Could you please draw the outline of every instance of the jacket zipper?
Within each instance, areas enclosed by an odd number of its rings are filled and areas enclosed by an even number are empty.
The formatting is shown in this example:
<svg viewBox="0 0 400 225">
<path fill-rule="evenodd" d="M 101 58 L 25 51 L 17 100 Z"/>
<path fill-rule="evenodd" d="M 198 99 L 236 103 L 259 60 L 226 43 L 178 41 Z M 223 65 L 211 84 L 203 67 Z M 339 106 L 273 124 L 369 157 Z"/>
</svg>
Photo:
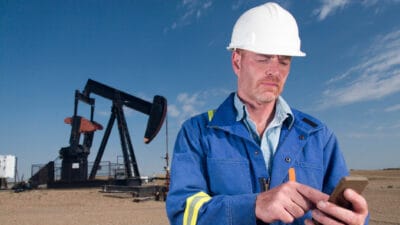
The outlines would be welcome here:
<svg viewBox="0 0 400 225">
<path fill-rule="evenodd" d="M 263 192 L 264 192 L 269 190 L 270 182 L 270 178 L 266 178 L 263 177 L 259 178 L 260 189 L 262 193 Z"/>
</svg>

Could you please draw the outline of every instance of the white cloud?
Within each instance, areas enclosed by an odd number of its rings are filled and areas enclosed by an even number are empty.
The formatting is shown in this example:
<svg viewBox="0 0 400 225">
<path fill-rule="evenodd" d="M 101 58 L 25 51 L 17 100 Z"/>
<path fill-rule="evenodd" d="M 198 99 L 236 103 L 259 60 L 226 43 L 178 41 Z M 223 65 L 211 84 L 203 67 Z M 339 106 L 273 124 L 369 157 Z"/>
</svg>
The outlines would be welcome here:
<svg viewBox="0 0 400 225">
<path fill-rule="evenodd" d="M 386 112 L 391 112 L 400 111 L 400 104 L 396 104 L 398 105 L 395 105 L 388 107 L 383 110 Z"/>
<path fill-rule="evenodd" d="M 210 102 L 215 99 L 219 99 L 222 97 L 226 97 L 230 91 L 221 89 L 210 90 L 202 91 L 194 93 L 182 93 L 178 94 L 177 98 L 175 103 L 168 105 L 168 113 L 170 117 L 177 119 L 178 124 L 180 124 L 187 119 L 195 115 L 199 114 L 208 110 L 212 109 L 213 105 Z"/>
<path fill-rule="evenodd" d="M 364 6 L 369 7 L 374 5 L 378 3 L 400 3 L 400 0 L 387 0 L 383 1 L 379 0 L 364 0 L 360 2 L 362 3 L 361 4 Z"/>
<path fill-rule="evenodd" d="M 385 132 L 379 131 L 381 132 L 375 131 L 373 132 L 351 132 L 345 135 L 347 138 L 352 139 L 365 139 L 370 140 L 375 139 L 373 140 L 384 138 L 398 138 L 400 137 L 400 133 L 398 132 Z"/>
<path fill-rule="evenodd" d="M 377 37 L 371 45 L 372 47 L 366 51 L 366 55 L 360 63 L 349 69 L 344 73 L 333 78 L 327 83 L 328 87 L 326 91 L 323 94 L 323 98 L 319 108 L 323 109 L 329 107 L 345 105 L 363 101 L 376 100 L 395 93 L 400 92 L 400 30 L 397 30 L 386 35 Z"/>
<path fill-rule="evenodd" d="M 335 11 L 342 9 L 351 2 L 348 0 L 322 0 L 322 6 L 314 11 L 314 15 L 315 13 L 317 15 L 319 20 L 323 20 L 328 16 L 335 13 Z"/>
<path fill-rule="evenodd" d="M 235 2 L 234 1 L 231 8 L 233 9 L 231 10 L 237 10 L 247 1 L 245 0 L 238 0 Z"/>
<path fill-rule="evenodd" d="M 200 113 L 200 109 L 204 104 L 204 100 L 201 99 L 199 93 L 190 94 L 188 93 L 181 93 L 177 96 L 176 101 L 176 103 L 174 104 L 169 105 L 169 109 L 168 110 L 169 116 L 170 116 L 177 119 L 179 124 L 184 123 L 182 122 L 190 117 Z"/>
<path fill-rule="evenodd" d="M 175 20 L 170 26 L 164 29 L 164 33 L 165 32 L 189 25 L 194 21 L 200 19 L 206 11 L 210 9 L 213 5 L 213 1 L 211 0 L 183 0 L 178 6 L 177 8 L 182 11 L 182 13 L 180 17 Z"/>
<path fill-rule="evenodd" d="M 400 133 L 399 131 L 400 125 L 400 121 L 391 121 L 379 125 L 375 124 L 371 124 L 371 125 L 363 129 L 356 131 L 358 130 L 349 131 L 344 133 L 345 137 L 352 139 L 367 139 L 372 140 L 381 139 L 392 138 L 396 138 L 400 137 Z"/>
<path fill-rule="evenodd" d="M 168 112 L 169 116 L 174 117 L 178 117 L 180 115 L 180 111 L 176 105 L 172 104 L 168 105 Z"/>
<path fill-rule="evenodd" d="M 365 6 L 370 6 L 375 4 L 380 0 L 365 0 L 360 3 L 363 4 Z"/>
<path fill-rule="evenodd" d="M 355 1 L 347 0 L 320 0 L 322 4 L 321 5 L 321 6 L 313 11 L 314 15 L 317 15 L 319 21 L 320 20 L 321 21 L 332 15 L 336 13 L 336 11 L 344 9 L 347 5 L 352 4 L 360 4 L 364 7 L 375 7 L 375 9 L 376 13 L 380 12 L 381 9 L 389 4 L 395 3 L 400 3 L 400 0 L 387 0 L 383 1 L 373 0 Z"/>
</svg>

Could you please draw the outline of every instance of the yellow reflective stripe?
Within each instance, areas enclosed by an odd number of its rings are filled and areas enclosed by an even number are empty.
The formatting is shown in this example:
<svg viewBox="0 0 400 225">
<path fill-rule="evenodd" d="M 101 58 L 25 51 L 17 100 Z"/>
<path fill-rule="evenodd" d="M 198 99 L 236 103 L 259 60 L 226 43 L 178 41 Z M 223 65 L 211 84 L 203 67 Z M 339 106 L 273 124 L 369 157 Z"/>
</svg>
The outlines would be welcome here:
<svg viewBox="0 0 400 225">
<path fill-rule="evenodd" d="M 209 121 L 211 121 L 214 115 L 215 110 L 209 110 L 208 113 L 208 117 Z"/>
<path fill-rule="evenodd" d="M 183 225 L 196 225 L 197 221 L 198 213 L 203 204 L 211 200 L 211 197 L 207 194 L 203 192 L 199 192 L 194 195 L 193 195 L 186 200 L 186 206 L 184 214 L 183 223 Z"/>
</svg>

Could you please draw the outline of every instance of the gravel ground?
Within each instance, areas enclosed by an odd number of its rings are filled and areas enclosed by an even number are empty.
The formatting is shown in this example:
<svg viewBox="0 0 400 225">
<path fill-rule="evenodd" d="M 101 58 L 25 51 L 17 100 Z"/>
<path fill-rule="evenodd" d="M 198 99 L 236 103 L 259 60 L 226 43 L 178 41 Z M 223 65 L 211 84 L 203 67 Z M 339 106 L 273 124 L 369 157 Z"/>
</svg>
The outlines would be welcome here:
<svg viewBox="0 0 400 225">
<path fill-rule="evenodd" d="M 32 224 L 72 225 L 77 224 L 93 225 L 108 224 L 116 224 L 121 225 L 125 224 L 136 225 L 165 225 L 169 224 L 165 212 L 165 203 L 161 201 L 147 201 L 136 203 L 130 195 L 122 194 L 112 195 L 99 192 L 99 189 L 85 189 L 53 190 L 34 190 L 17 193 L 9 191 L 4 191 L 0 192 L 0 203 L 1 207 L 0 216 L 0 224 L 13 224 L 17 225 Z"/>
<path fill-rule="evenodd" d="M 122 225 L 126 224 L 135 225 L 169 225 L 166 215 L 164 202 L 151 200 L 135 203 L 130 195 L 124 194 L 113 195 L 101 193 L 99 189 L 70 189 L 66 190 L 48 189 L 39 189 L 19 193 L 15 193 L 11 191 L 0 191 L 0 224 L 21 225 L 31 224 L 34 225 L 42 224 L 47 225 L 72 225 L 76 224 L 95 225 L 107 225 L 111 224 Z M 368 177 L 370 182 L 363 194 L 369 203 L 369 208 L 371 215 L 371 225 L 400 225 L 400 170 L 377 170 L 375 171 L 352 171 L 352 174 L 361 175 Z"/>
</svg>

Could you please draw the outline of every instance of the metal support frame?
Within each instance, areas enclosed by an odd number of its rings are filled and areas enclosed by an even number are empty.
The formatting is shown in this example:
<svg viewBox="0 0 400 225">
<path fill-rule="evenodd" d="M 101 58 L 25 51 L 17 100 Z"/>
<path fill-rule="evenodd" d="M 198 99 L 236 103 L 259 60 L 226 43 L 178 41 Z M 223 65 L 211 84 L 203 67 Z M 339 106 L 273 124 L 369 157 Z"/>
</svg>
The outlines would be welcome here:
<svg viewBox="0 0 400 225">
<path fill-rule="evenodd" d="M 126 174 L 126 179 L 140 185 L 141 183 L 139 170 L 133 147 L 128 130 L 123 108 L 125 106 L 148 115 L 149 117 L 144 137 L 144 142 L 149 143 L 156 135 L 160 130 L 166 116 L 167 105 L 166 98 L 155 95 L 152 103 L 146 101 L 113 88 L 90 79 L 89 78 L 82 93 L 77 90 L 75 93 L 74 112 L 72 119 L 71 135 L 69 140 L 70 146 L 60 149 L 60 155 L 62 159 L 62 176 L 61 180 L 64 182 L 95 181 L 96 174 L 98 169 L 114 124 L 116 119 L 118 127 Z M 95 100 L 89 96 L 92 93 L 103 97 L 112 100 L 112 106 L 111 115 L 109 120 L 91 171 L 87 179 L 87 160 L 93 140 L 94 131 L 84 133 L 83 145 L 79 143 L 81 134 L 80 129 L 81 117 L 77 115 L 79 101 L 83 101 L 91 106 L 90 121 L 93 122 Z M 79 170 L 73 167 L 79 164 Z"/>
<path fill-rule="evenodd" d="M 127 178 L 140 178 L 139 167 L 138 169 L 137 161 L 135 156 L 133 146 L 130 137 L 122 105 L 118 99 L 113 102 L 112 112 L 104 135 L 97 155 L 88 180 L 92 180 L 95 178 L 98 168 L 99 164 L 104 153 L 105 148 L 110 134 L 116 118 L 118 127 L 124 162 Z"/>
</svg>

